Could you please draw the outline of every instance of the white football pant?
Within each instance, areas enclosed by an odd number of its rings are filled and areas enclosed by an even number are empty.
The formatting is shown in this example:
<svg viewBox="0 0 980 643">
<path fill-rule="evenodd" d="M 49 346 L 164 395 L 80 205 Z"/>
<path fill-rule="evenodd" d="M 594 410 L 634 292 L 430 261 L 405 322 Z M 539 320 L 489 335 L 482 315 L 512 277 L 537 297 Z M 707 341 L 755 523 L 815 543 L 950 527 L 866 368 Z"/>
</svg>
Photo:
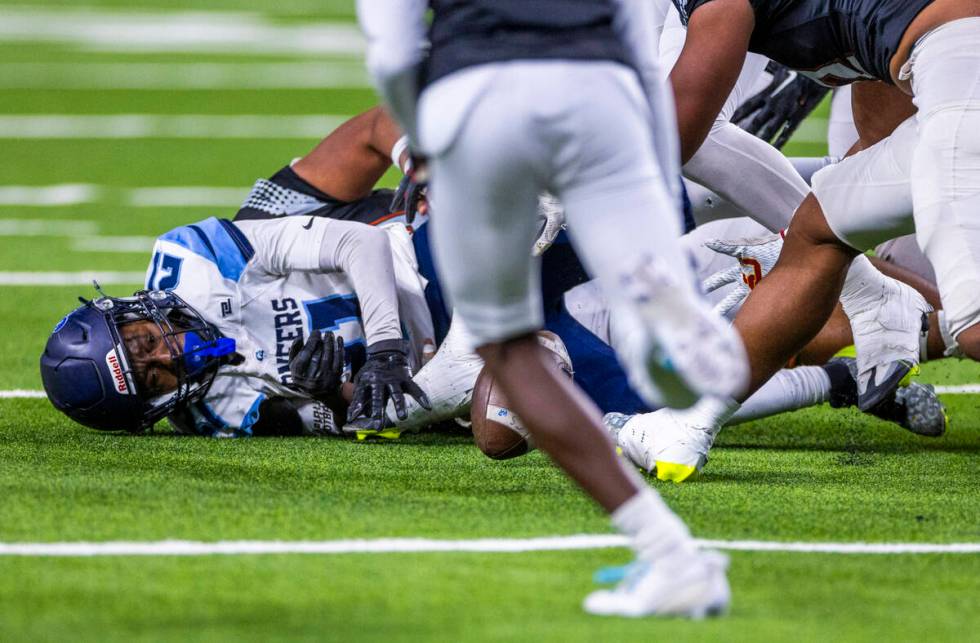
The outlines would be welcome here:
<svg viewBox="0 0 980 643">
<path fill-rule="evenodd" d="M 900 126 L 889 138 L 814 175 L 813 187 L 831 229 L 842 240 L 860 251 L 914 230 L 920 247 L 934 268 L 949 330 L 953 337 L 980 321 L 980 46 L 980 18 L 968 18 L 945 24 L 919 40 L 902 72 L 910 78 L 918 113 Z"/>
<path fill-rule="evenodd" d="M 652 129 L 650 121 L 655 121 L 634 71 L 612 62 L 521 61 L 481 66 L 453 74 L 427 88 L 420 99 L 420 143 L 431 162 L 432 234 L 434 254 L 447 293 L 478 345 L 501 341 L 539 329 L 543 324 L 539 260 L 529 253 L 535 237 L 537 197 L 543 190 L 555 194 L 564 205 L 569 232 L 581 260 L 602 285 L 613 306 L 631 306 L 618 284 L 650 255 L 672 267 L 684 287 L 696 288 L 696 279 L 677 242 L 681 232 L 680 208 L 667 183 L 678 178 L 663 175 L 656 146 L 674 147 L 676 134 L 673 128 Z M 634 376 L 645 369 L 645 356 L 623 356 Z"/>
</svg>

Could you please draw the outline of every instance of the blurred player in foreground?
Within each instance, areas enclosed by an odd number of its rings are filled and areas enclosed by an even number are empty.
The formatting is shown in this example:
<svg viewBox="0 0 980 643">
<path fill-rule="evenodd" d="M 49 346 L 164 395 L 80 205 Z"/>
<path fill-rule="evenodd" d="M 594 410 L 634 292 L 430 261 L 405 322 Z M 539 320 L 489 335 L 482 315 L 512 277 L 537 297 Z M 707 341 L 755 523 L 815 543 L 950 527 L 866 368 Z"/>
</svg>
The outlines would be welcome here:
<svg viewBox="0 0 980 643">
<path fill-rule="evenodd" d="M 489 0 L 382 3 L 361 0 L 357 10 L 369 40 L 368 65 L 390 107 L 417 150 L 428 157 L 432 173 L 433 240 L 438 268 L 455 310 L 473 334 L 480 353 L 537 444 L 609 513 L 617 527 L 630 537 L 640 562 L 616 589 L 596 592 L 585 600 L 585 609 L 595 614 L 700 616 L 725 610 L 730 599 L 722 557 L 698 551 L 686 527 L 650 488 L 618 459 L 602 427 L 599 411 L 572 383 L 555 372 L 533 334 L 544 322 L 536 265 L 531 259 L 537 195 L 547 189 L 562 201 L 577 252 L 605 289 L 613 308 L 631 323 L 631 346 L 622 355 L 635 386 L 652 404 L 687 407 L 705 393 L 732 395 L 741 388 L 744 375 L 744 351 L 728 326 L 698 296 L 693 276 L 676 241 L 680 234 L 679 170 L 669 96 L 662 85 L 654 47 L 656 23 L 648 2 L 611 0 L 504 2 Z M 428 56 L 424 56 L 425 12 L 432 8 Z"/>
</svg>

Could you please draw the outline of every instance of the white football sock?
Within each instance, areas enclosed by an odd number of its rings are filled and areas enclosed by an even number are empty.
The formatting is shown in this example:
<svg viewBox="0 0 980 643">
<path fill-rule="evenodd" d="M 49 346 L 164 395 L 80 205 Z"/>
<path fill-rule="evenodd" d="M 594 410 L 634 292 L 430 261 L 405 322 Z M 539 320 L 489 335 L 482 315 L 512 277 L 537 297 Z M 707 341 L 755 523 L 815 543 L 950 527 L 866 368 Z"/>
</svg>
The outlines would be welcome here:
<svg viewBox="0 0 980 643">
<path fill-rule="evenodd" d="M 643 488 L 612 513 L 611 520 L 618 530 L 629 538 L 638 558 L 649 561 L 653 561 L 669 556 L 684 556 L 693 555 L 697 550 L 687 527 L 679 517 L 667 506 L 656 492 L 649 488 Z"/>
<path fill-rule="evenodd" d="M 791 369 L 782 369 L 747 399 L 726 424 L 730 426 L 756 419 L 808 407 L 828 401 L 831 390 L 830 378 L 824 369 L 818 366 L 803 366 Z"/>
<path fill-rule="evenodd" d="M 739 410 L 740 404 L 733 399 L 709 396 L 704 396 L 695 405 L 683 410 L 672 410 L 671 412 L 677 420 L 689 426 L 704 430 L 716 435 L 720 429 L 728 423 L 730 418 Z"/>
<path fill-rule="evenodd" d="M 868 301 L 874 302 L 880 300 L 885 283 L 888 278 L 873 266 L 866 255 L 858 255 L 849 266 L 840 296 L 840 300 L 846 313 L 850 316 L 849 310 L 861 310 Z"/>
</svg>

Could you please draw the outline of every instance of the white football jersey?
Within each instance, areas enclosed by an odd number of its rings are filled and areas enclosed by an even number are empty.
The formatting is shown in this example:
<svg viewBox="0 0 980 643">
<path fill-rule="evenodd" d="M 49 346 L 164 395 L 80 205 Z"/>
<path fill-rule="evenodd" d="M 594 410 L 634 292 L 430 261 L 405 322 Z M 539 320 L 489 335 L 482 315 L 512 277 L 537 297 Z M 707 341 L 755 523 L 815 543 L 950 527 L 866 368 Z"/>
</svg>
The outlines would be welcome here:
<svg viewBox="0 0 980 643">
<path fill-rule="evenodd" d="M 378 339 L 365 337 L 358 297 L 345 273 L 320 271 L 320 248 L 338 226 L 363 225 L 319 217 L 287 217 L 279 219 L 234 223 L 214 217 L 169 231 L 157 239 L 146 275 L 146 288 L 172 290 L 224 334 L 236 340 L 236 352 L 245 359 L 241 364 L 222 366 L 204 400 L 191 409 L 197 434 L 220 436 L 250 435 L 263 399 L 274 397 L 309 399 L 292 387 L 288 364 L 290 347 L 296 339 L 305 339 L 312 330 L 332 331 L 345 338 L 347 377 L 364 362 L 367 344 Z M 432 323 L 424 297 L 425 280 L 419 275 L 410 236 L 402 224 L 385 227 L 392 248 L 402 332 L 410 343 L 410 359 L 414 371 L 420 365 L 423 346 L 435 344 Z"/>
</svg>

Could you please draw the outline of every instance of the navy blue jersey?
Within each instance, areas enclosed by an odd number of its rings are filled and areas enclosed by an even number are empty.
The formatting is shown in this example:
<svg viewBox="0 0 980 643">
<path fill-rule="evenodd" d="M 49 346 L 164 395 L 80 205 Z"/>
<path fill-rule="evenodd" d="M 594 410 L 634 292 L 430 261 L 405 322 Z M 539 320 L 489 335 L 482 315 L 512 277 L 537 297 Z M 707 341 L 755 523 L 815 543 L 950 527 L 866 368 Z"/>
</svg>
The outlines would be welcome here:
<svg viewBox="0 0 980 643">
<path fill-rule="evenodd" d="M 424 81 L 429 83 L 461 69 L 487 63 L 523 59 L 608 60 L 626 63 L 628 58 L 625 48 L 613 30 L 614 9 L 610 0 L 430 0 L 432 19 L 429 31 L 430 54 L 425 64 Z"/>
<path fill-rule="evenodd" d="M 908 25 L 932 0 L 749 0 L 754 10 L 756 22 L 748 50 L 767 57 L 802 73 L 827 86 L 838 86 L 861 80 L 880 80 L 892 84 L 889 64 Z M 673 0 L 679 10 L 684 23 L 697 8 L 712 0 Z"/>
</svg>

